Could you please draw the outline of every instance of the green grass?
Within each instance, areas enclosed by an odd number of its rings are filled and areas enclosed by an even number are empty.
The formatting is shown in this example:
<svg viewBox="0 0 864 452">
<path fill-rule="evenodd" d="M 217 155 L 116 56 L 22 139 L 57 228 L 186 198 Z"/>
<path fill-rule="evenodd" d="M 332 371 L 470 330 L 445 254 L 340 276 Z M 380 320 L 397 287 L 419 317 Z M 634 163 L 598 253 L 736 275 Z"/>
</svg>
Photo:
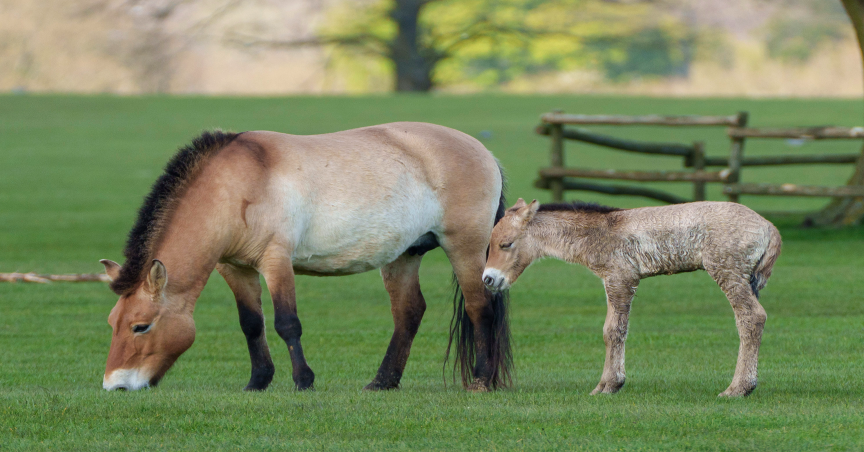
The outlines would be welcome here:
<svg viewBox="0 0 864 452">
<path fill-rule="evenodd" d="M 514 389 L 488 394 L 467 394 L 440 378 L 449 314 L 449 264 L 439 250 L 425 258 L 420 279 L 429 305 L 399 391 L 366 394 L 359 389 L 371 380 L 384 353 L 392 329 L 387 296 L 376 272 L 341 278 L 299 278 L 297 289 L 305 352 L 317 376 L 315 392 L 294 392 L 287 351 L 270 325 L 268 331 L 277 371 L 273 385 L 265 393 L 243 393 L 249 370 L 248 356 L 230 290 L 215 276 L 200 297 L 196 312 L 198 339 L 155 390 L 107 393 L 100 386 L 111 334 L 105 318 L 117 299 L 103 284 L 0 285 L 0 450 L 31 449 L 324 449 L 817 450 L 860 450 L 864 445 L 863 337 L 864 333 L 864 234 L 863 230 L 799 230 L 789 221 L 779 223 L 785 248 L 762 300 L 769 315 L 760 358 L 760 385 L 751 397 L 735 401 L 716 398 L 732 378 L 738 346 L 732 308 L 705 272 L 649 279 L 642 282 L 632 311 L 625 388 L 618 395 L 591 397 L 603 365 L 602 327 L 605 311 L 602 284 L 585 269 L 547 260 L 530 268 L 512 291 L 512 321 L 518 378 Z M 319 133 L 396 120 L 416 120 L 446 124 L 478 137 L 483 130 L 493 133 L 485 142 L 510 173 L 510 196 L 548 200 L 548 194 L 531 187 L 537 168 L 547 163 L 548 141 L 531 133 L 539 114 L 555 108 L 584 113 L 728 114 L 747 109 L 755 126 L 822 124 L 860 125 L 863 115 L 861 102 L 832 100 L 674 100 L 644 98 L 508 96 L 236 99 L 0 96 L 0 271 L 101 272 L 100 257 L 120 261 L 125 237 L 143 196 L 172 152 L 203 128 L 266 129 L 301 134 Z M 677 168 L 681 160 L 650 158 L 571 145 L 568 162 L 594 168 Z M 840 185 L 851 171 L 849 166 L 744 171 L 744 180 Z M 706 140 L 709 155 L 724 155 L 729 147 L 722 130 L 629 129 L 615 131 L 622 136 L 681 141 Z M 825 201 L 750 197 L 744 202 L 761 210 L 815 209 Z M 575 193 L 571 196 L 626 207 L 652 204 L 646 200 Z M 785 142 L 752 142 L 750 155 L 788 152 Z M 793 152 L 821 150 L 857 152 L 856 143 L 809 144 Z M 665 185 L 680 194 L 688 194 L 688 185 Z M 720 200 L 718 187 L 711 187 L 710 197 Z"/>
</svg>

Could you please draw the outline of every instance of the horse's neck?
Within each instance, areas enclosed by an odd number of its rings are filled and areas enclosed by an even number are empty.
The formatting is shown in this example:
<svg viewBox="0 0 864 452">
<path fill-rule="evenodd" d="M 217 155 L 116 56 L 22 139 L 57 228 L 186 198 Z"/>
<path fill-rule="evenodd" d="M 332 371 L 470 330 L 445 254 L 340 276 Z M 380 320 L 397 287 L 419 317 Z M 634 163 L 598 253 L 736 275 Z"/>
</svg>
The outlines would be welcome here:
<svg viewBox="0 0 864 452">
<path fill-rule="evenodd" d="M 592 255 L 596 239 L 596 234 L 591 236 L 585 235 L 584 231 L 589 228 L 596 230 L 605 227 L 595 213 L 573 212 L 539 212 L 533 221 L 534 227 L 530 227 L 530 233 L 535 240 L 540 254 L 537 258 L 546 257 L 551 257 L 568 262 L 585 265 L 590 267 L 596 256 Z"/>
<path fill-rule="evenodd" d="M 199 295 L 229 243 L 230 233 L 223 225 L 230 224 L 230 221 L 221 221 L 213 216 L 224 210 L 216 208 L 216 200 L 204 198 L 200 200 L 189 200 L 181 201 L 164 230 L 153 258 L 162 261 L 168 272 L 168 292 L 182 297 L 193 303 Z"/>
</svg>

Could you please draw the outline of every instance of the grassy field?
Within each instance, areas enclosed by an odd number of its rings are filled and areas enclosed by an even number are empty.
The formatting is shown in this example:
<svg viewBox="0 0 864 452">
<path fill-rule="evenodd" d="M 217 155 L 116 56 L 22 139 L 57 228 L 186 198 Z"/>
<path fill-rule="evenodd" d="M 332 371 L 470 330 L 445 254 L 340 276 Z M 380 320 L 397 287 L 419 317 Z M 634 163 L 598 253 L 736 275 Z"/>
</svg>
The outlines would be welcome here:
<svg viewBox="0 0 864 452">
<path fill-rule="evenodd" d="M 429 305 L 399 391 L 366 394 L 360 390 L 374 375 L 392 331 L 388 299 L 377 272 L 341 278 L 298 278 L 298 299 L 306 356 L 317 375 L 315 392 L 294 392 L 287 350 L 270 325 L 268 332 L 278 374 L 265 393 L 243 393 L 250 367 L 231 292 L 218 276 L 211 279 L 196 308 L 197 340 L 156 389 L 131 393 L 102 391 L 101 379 L 111 334 L 105 318 L 117 299 L 103 284 L 0 285 L 0 450 L 136 448 L 146 450 L 238 449 L 321 450 L 367 449 L 508 450 L 861 450 L 864 446 L 864 277 L 864 229 L 801 230 L 790 220 L 777 220 L 784 238 L 784 250 L 762 299 L 769 316 L 760 357 L 760 386 L 749 399 L 717 399 L 732 378 L 739 343 L 732 311 L 719 289 L 704 272 L 644 280 L 634 301 L 628 345 L 627 384 L 618 395 L 590 397 L 603 365 L 602 327 L 606 310 L 601 282 L 584 269 L 548 260 L 529 268 L 511 293 L 517 376 L 515 388 L 488 394 L 468 394 L 441 379 L 449 312 L 449 265 L 440 250 L 427 254 L 420 279 Z M 747 109 L 753 125 L 862 124 L 861 102 L 826 100 L 673 100 L 634 98 L 507 96 L 235 99 L 0 96 L 0 271 L 98 272 L 100 257 L 122 261 L 121 250 L 139 204 L 172 152 L 204 128 L 265 129 L 300 134 L 322 133 L 395 120 L 420 120 L 448 125 L 479 137 L 499 157 L 510 175 L 510 196 L 548 200 L 548 194 L 531 187 L 537 168 L 547 163 L 547 141 L 531 133 L 540 113 L 556 108 L 583 113 L 729 114 Z M 568 149 L 568 162 L 594 168 L 677 168 L 681 160 L 638 157 L 579 146 Z M 745 171 L 744 180 L 839 184 L 852 172 L 848 167 L 828 167 Z M 635 128 L 617 131 L 624 136 L 681 141 L 706 140 L 709 155 L 724 155 L 729 147 L 722 130 L 677 131 Z M 751 155 L 824 149 L 829 152 L 857 151 L 855 143 L 812 144 L 790 149 L 786 143 L 755 143 L 746 150 Z M 825 201 L 749 197 L 743 202 L 760 210 L 815 209 Z M 572 192 L 571 196 L 629 208 L 652 203 L 644 200 Z M 718 187 L 711 187 L 710 197 L 720 200 Z M 688 185 L 670 187 L 687 195 Z"/>
</svg>

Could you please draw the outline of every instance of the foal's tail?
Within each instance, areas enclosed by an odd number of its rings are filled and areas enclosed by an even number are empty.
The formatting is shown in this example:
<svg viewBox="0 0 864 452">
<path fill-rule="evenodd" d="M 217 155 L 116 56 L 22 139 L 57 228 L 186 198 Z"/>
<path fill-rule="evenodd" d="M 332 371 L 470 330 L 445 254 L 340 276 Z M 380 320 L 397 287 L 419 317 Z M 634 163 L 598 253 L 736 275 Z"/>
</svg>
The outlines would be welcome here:
<svg viewBox="0 0 864 452">
<path fill-rule="evenodd" d="M 512 354 L 510 340 L 511 335 L 509 325 L 509 293 L 505 291 L 492 293 L 487 288 L 486 293 L 491 313 L 492 321 L 486 344 L 489 361 L 484 364 L 491 372 L 488 384 L 494 389 L 511 385 L 512 381 Z M 453 315 L 450 325 L 450 335 L 444 363 L 445 370 L 451 349 L 455 341 L 455 360 L 458 365 L 454 364 L 453 375 L 454 380 L 456 368 L 459 368 L 463 386 L 467 387 L 474 381 L 474 366 L 476 362 L 474 328 L 465 308 L 465 300 L 454 273 L 453 282 L 455 290 Z M 503 216 L 507 207 L 505 193 L 506 184 L 503 171 L 499 165 L 502 181 L 501 193 L 495 217 L 494 224 L 498 223 Z"/>
<path fill-rule="evenodd" d="M 769 223 L 769 241 L 766 250 L 756 265 L 751 275 L 750 280 L 751 289 L 756 297 L 759 298 L 759 291 L 765 287 L 772 273 L 773 267 L 781 251 L 782 240 L 778 230 L 773 224 Z"/>
</svg>

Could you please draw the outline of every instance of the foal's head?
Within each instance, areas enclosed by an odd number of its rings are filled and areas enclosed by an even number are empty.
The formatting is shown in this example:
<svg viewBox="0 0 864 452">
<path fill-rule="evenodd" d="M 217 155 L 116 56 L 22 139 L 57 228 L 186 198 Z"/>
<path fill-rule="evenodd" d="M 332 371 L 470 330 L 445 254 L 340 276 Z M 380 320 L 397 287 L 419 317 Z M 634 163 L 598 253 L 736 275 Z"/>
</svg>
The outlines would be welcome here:
<svg viewBox="0 0 864 452">
<path fill-rule="evenodd" d="M 507 210 L 504 217 L 497 223 L 492 232 L 487 262 L 483 275 L 483 282 L 491 291 L 507 290 L 536 257 L 535 245 L 528 240 L 526 232 L 528 225 L 534 217 L 539 207 L 539 203 L 535 200 L 528 204 L 520 197 L 513 207 Z"/>
<path fill-rule="evenodd" d="M 149 272 L 139 286 L 122 295 L 108 317 L 108 322 L 114 331 L 103 380 L 103 388 L 107 390 L 119 389 L 134 390 L 156 385 L 179 356 L 192 345 L 195 335 L 195 328 L 191 313 L 184 308 L 183 300 L 173 300 L 166 293 L 168 275 L 165 267 L 159 260 L 153 260 Z M 109 260 L 101 260 L 112 281 L 120 276 L 121 265 Z"/>
</svg>

